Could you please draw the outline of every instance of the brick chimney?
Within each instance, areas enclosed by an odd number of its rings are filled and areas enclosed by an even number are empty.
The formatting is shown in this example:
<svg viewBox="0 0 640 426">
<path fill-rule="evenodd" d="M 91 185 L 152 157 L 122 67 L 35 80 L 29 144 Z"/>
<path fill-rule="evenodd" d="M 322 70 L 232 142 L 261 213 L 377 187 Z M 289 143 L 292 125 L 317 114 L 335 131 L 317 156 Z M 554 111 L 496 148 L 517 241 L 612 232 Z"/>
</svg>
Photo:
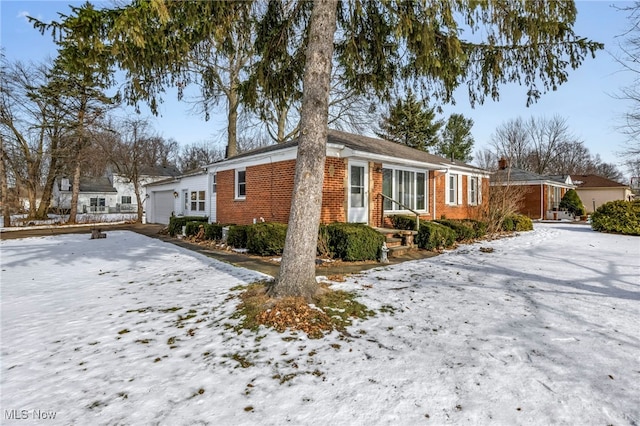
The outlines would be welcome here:
<svg viewBox="0 0 640 426">
<path fill-rule="evenodd" d="M 499 170 L 503 170 L 507 169 L 508 165 L 508 164 L 507 160 L 503 157 L 501 157 L 498 162 L 498 166 Z"/>
</svg>

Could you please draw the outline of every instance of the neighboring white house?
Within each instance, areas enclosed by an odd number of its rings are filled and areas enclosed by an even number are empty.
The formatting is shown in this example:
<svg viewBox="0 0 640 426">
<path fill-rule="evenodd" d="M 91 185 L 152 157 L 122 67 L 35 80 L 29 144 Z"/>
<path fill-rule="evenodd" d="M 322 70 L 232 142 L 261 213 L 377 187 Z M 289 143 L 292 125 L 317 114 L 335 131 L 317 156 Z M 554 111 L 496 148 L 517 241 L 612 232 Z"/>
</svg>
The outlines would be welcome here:
<svg viewBox="0 0 640 426">
<path fill-rule="evenodd" d="M 113 173 L 107 177 L 90 178 L 81 176 L 78 199 L 78 212 L 83 213 L 137 213 L 137 200 L 133 182 L 125 176 Z M 71 206 L 71 200 L 73 185 L 73 180 L 64 177 L 56 180 L 54 187 L 52 201 L 52 207 L 64 210 L 69 210 Z M 174 176 L 180 173 L 173 167 L 164 167 L 160 166 L 146 171 L 139 176 L 139 188 L 142 202 L 145 203 L 148 198 L 146 191 L 146 185 L 152 182 L 167 179 L 167 176 Z"/>
<path fill-rule="evenodd" d="M 215 192 L 208 189 L 216 184 L 210 181 L 216 175 L 209 175 L 205 169 L 196 171 L 179 176 L 154 182 L 147 185 L 145 190 L 149 196 L 148 203 L 145 207 L 146 219 L 148 223 L 168 224 L 171 216 L 207 216 L 211 222 L 216 222 L 215 205 Z"/>
</svg>

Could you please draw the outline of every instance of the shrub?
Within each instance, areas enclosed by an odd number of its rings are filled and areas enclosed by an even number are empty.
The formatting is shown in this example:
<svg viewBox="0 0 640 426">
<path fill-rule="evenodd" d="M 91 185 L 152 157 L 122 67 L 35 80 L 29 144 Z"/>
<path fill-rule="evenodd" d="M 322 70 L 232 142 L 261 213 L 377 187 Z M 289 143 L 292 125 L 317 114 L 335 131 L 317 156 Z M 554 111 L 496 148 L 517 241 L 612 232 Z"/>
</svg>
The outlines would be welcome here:
<svg viewBox="0 0 640 426">
<path fill-rule="evenodd" d="M 389 216 L 389 217 L 395 229 L 406 230 L 415 230 L 416 226 L 416 220 L 415 216 L 395 215 Z"/>
<path fill-rule="evenodd" d="M 170 236 L 174 236 L 177 234 L 182 232 L 182 227 L 186 226 L 187 222 L 197 221 L 200 222 L 207 222 L 209 217 L 191 216 L 172 216 L 169 223 L 168 227 L 168 231 Z"/>
<path fill-rule="evenodd" d="M 214 224 L 206 224 L 205 227 L 205 239 L 210 240 L 220 240 L 222 237 L 222 231 L 223 225 L 221 224 L 216 223 Z"/>
<path fill-rule="evenodd" d="M 470 226 L 471 226 L 474 231 L 474 237 L 476 238 L 480 238 L 484 237 L 487 233 L 488 229 L 488 224 L 485 222 L 477 220 L 471 219 L 465 219 L 462 221 Z"/>
<path fill-rule="evenodd" d="M 334 257 L 330 247 L 329 240 L 330 238 L 328 228 L 326 225 L 320 224 L 318 236 L 317 249 L 317 255 L 325 257 Z"/>
<path fill-rule="evenodd" d="M 507 232 L 511 232 L 515 231 L 520 232 L 533 230 L 533 224 L 532 220 L 528 217 L 524 215 L 518 214 L 512 214 L 505 217 L 502 226 L 502 230 Z"/>
<path fill-rule="evenodd" d="M 584 206 L 578 194 L 574 189 L 570 189 L 565 193 L 560 202 L 559 207 L 562 210 L 566 210 L 575 216 L 581 216 L 585 215 L 586 211 Z"/>
<path fill-rule="evenodd" d="M 599 207 L 591 216 L 592 229 L 596 231 L 629 235 L 640 235 L 640 200 L 628 201 L 623 201 L 619 200 L 606 203 Z"/>
<path fill-rule="evenodd" d="M 329 237 L 329 244 L 330 250 L 336 257 L 346 261 L 351 261 L 374 260 L 378 259 L 380 254 L 382 245 L 384 241 L 384 236 L 370 227 L 362 224 L 340 223 L 334 223 L 326 226 Z"/>
<path fill-rule="evenodd" d="M 456 233 L 450 228 L 435 222 L 421 221 L 419 230 L 415 240 L 416 244 L 421 248 L 431 250 L 449 247 L 453 245 L 456 239 Z"/>
<path fill-rule="evenodd" d="M 198 234 L 201 225 L 202 227 L 206 226 L 207 224 L 201 221 L 190 221 L 185 223 L 185 235 L 188 236 L 194 236 Z"/>
<path fill-rule="evenodd" d="M 276 255 L 282 254 L 284 246 L 287 229 L 287 225 L 279 223 L 258 223 L 246 227 L 246 248 L 252 253 L 263 256 Z"/>
<path fill-rule="evenodd" d="M 461 220 L 441 219 L 434 222 L 439 223 L 451 229 L 455 232 L 456 236 L 456 241 L 460 241 L 469 240 L 475 238 L 476 233 L 472 225 Z"/>
<path fill-rule="evenodd" d="M 238 248 L 247 248 L 247 231 L 248 225 L 233 225 L 229 226 L 229 230 L 227 238 L 227 245 Z"/>
</svg>

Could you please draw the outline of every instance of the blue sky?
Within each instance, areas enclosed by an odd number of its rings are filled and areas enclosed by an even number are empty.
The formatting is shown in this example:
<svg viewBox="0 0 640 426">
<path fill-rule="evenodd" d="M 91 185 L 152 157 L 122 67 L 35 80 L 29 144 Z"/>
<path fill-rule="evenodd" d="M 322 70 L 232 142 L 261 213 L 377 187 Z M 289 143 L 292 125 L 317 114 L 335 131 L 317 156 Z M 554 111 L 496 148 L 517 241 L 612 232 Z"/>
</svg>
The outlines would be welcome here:
<svg viewBox="0 0 640 426">
<path fill-rule="evenodd" d="M 577 34 L 605 44 L 605 51 L 599 51 L 595 59 L 589 59 L 577 70 L 570 71 L 569 80 L 556 91 L 545 95 L 533 106 L 526 108 L 526 90 L 516 85 L 502 86 L 499 102 L 488 101 L 471 109 L 463 87 L 456 95 L 457 105 L 444 107 L 445 118 L 452 112 L 461 113 L 474 120 L 473 134 L 476 141 L 476 149 L 486 146 L 496 128 L 502 123 L 513 118 L 539 116 L 551 117 L 557 114 L 566 118 L 572 131 L 583 140 L 593 154 L 600 154 L 604 161 L 620 164 L 623 160 L 616 154 L 622 150 L 626 139 L 617 129 L 628 106 L 624 101 L 615 98 L 621 87 L 631 84 L 633 77 L 630 72 L 625 72 L 612 56 L 619 53 L 620 36 L 628 26 L 625 13 L 616 10 L 612 5 L 629 5 L 631 2 L 577 1 L 578 17 L 574 28 Z M 55 47 L 49 35 L 43 36 L 26 21 L 25 15 L 33 16 L 45 21 L 58 19 L 57 12 L 68 13 L 71 1 L 14 1 L 0 0 L 0 44 L 9 60 L 33 61 L 37 62 L 55 54 Z M 206 123 L 202 117 L 190 114 L 188 105 L 177 101 L 170 91 L 161 108 L 161 117 L 153 118 L 152 123 L 158 133 L 167 138 L 173 138 L 182 144 L 204 141 L 222 141 L 222 134 L 225 127 L 224 115 L 214 116 Z"/>
</svg>

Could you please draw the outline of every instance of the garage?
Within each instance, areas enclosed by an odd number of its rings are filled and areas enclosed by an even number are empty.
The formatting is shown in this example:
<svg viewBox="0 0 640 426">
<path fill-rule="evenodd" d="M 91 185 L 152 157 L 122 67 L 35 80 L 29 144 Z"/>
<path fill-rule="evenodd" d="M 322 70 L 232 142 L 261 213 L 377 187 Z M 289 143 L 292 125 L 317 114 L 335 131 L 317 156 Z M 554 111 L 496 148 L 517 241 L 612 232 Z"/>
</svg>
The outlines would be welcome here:
<svg viewBox="0 0 640 426">
<path fill-rule="evenodd" d="M 169 223 L 170 218 L 174 211 L 174 202 L 175 198 L 173 194 L 173 190 L 169 190 L 165 191 L 152 191 L 151 196 L 153 210 L 148 220 L 152 223 L 165 224 L 165 225 Z"/>
</svg>

